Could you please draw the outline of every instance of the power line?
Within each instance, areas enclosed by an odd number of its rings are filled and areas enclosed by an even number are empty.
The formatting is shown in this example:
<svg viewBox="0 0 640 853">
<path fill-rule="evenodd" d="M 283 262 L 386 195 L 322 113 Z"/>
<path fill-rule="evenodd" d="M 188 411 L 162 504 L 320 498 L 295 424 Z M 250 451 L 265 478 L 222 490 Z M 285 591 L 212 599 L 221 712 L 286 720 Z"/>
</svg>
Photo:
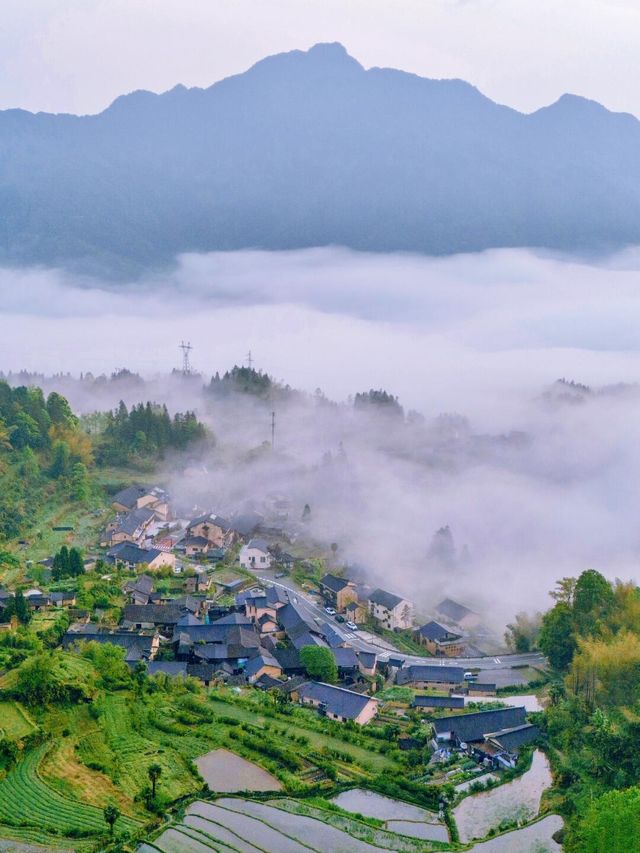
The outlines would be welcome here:
<svg viewBox="0 0 640 853">
<path fill-rule="evenodd" d="M 183 340 L 179 346 L 182 351 L 183 355 L 182 370 L 183 375 L 187 376 L 191 375 L 191 369 L 190 358 L 189 353 L 193 348 L 189 341 L 187 344 Z"/>
</svg>

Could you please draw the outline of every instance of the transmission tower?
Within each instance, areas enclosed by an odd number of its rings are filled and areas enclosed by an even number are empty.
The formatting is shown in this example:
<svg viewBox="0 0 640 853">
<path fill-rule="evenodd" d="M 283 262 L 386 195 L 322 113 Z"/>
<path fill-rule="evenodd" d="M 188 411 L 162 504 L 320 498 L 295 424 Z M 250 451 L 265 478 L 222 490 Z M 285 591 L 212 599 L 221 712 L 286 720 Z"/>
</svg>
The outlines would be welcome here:
<svg viewBox="0 0 640 853">
<path fill-rule="evenodd" d="M 247 364 L 249 369 L 251 370 L 254 363 L 254 359 L 253 359 L 251 350 L 250 349 L 247 355 Z"/>
<path fill-rule="evenodd" d="M 183 357 L 182 368 L 182 372 L 184 376 L 189 376 L 191 373 L 190 357 L 189 354 L 193 347 L 189 342 L 185 343 L 183 340 L 179 346 L 182 351 Z"/>
<path fill-rule="evenodd" d="M 275 411 L 271 411 L 271 440 L 272 450 L 275 446 L 275 437 L 276 419 L 276 415 Z"/>
</svg>

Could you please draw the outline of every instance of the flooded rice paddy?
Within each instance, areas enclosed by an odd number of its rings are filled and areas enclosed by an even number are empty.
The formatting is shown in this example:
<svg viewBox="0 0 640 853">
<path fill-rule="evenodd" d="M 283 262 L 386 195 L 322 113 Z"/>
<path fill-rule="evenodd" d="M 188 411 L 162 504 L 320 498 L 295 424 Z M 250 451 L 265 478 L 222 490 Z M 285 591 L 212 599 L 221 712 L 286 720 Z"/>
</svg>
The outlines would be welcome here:
<svg viewBox="0 0 640 853">
<path fill-rule="evenodd" d="M 466 797 L 455 808 L 453 813 L 462 842 L 467 842 L 475 838 L 483 838 L 491 829 L 495 829 L 504 821 L 523 821 L 533 819 L 539 812 L 541 798 L 544 790 L 552 784 L 552 778 L 547 757 L 538 750 L 533 753 L 531 768 L 520 777 L 490 790 Z"/>
<path fill-rule="evenodd" d="M 242 791 L 273 791 L 280 790 L 282 786 L 278 779 L 257 765 L 225 749 L 221 748 L 212 751 L 196 759 L 195 763 L 199 772 L 211 790 L 216 792 L 227 793 Z"/>
</svg>

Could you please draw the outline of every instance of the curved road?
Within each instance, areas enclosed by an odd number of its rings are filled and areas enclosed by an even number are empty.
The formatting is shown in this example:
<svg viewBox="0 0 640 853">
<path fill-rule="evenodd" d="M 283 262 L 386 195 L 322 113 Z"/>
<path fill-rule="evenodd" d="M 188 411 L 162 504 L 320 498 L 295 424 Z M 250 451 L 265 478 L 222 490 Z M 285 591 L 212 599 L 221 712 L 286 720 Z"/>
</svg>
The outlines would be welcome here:
<svg viewBox="0 0 640 853">
<path fill-rule="evenodd" d="M 334 629 L 356 650 L 376 653 L 379 659 L 384 662 L 391 656 L 401 657 L 406 664 L 414 664 L 452 666 L 461 666 L 468 669 L 479 669 L 483 671 L 507 671 L 515 667 L 546 666 L 546 661 L 543 655 L 538 652 L 523 654 L 508 654 L 495 656 L 447 658 L 431 658 L 406 654 L 398 650 L 392 650 L 381 640 L 365 631 L 365 637 L 359 632 L 351 632 L 327 614 L 323 608 L 290 581 L 276 580 L 270 577 L 256 575 L 259 580 L 287 590 L 294 602 L 303 605 L 317 623 L 329 622 Z M 505 683 L 518 683 L 518 679 L 501 678 L 501 687 Z"/>
</svg>

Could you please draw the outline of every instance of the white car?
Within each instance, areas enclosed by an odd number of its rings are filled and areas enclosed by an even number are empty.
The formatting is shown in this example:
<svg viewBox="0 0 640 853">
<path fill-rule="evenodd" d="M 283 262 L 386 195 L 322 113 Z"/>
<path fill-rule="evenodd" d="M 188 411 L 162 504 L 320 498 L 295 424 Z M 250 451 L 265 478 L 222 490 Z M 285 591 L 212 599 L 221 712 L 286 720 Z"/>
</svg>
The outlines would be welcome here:
<svg viewBox="0 0 640 853">
<path fill-rule="evenodd" d="M 346 626 L 349 630 L 353 631 L 357 631 L 358 627 L 355 623 L 351 621 L 346 621 Z"/>
<path fill-rule="evenodd" d="M 337 611 L 334 608 L 327 606 L 324 609 L 327 614 L 331 616 L 335 615 Z"/>
</svg>

